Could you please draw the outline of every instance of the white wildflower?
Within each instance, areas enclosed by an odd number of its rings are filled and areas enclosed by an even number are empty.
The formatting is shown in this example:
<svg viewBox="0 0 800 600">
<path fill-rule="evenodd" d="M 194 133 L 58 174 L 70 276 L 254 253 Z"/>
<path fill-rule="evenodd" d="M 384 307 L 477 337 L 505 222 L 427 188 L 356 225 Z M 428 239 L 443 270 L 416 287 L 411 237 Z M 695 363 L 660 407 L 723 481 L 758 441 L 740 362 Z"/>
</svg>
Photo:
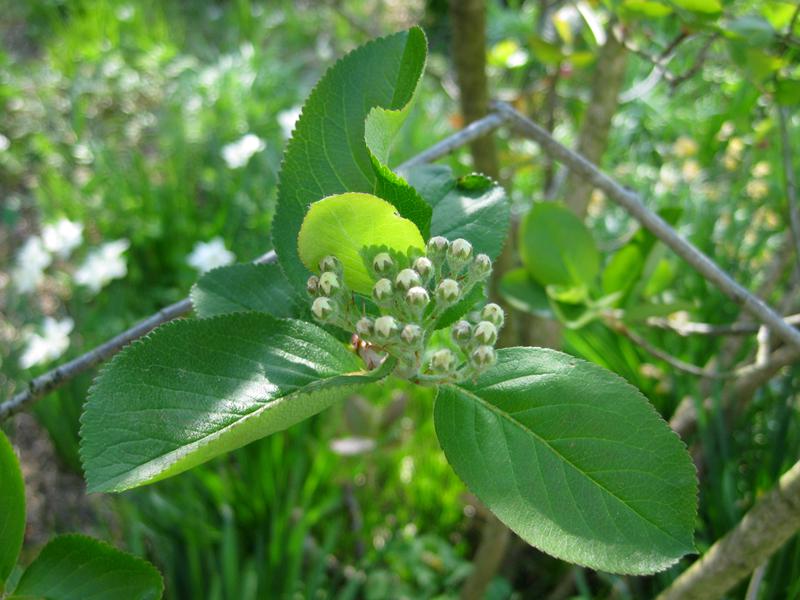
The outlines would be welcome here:
<svg viewBox="0 0 800 600">
<path fill-rule="evenodd" d="M 50 265 L 52 258 L 45 248 L 41 238 L 37 235 L 28 238 L 18 253 L 16 266 L 12 272 L 12 279 L 17 289 L 24 294 L 35 290 L 44 278 L 44 269 Z"/>
<path fill-rule="evenodd" d="M 354 456 L 364 454 L 370 452 L 375 449 L 376 445 L 374 439 L 359 437 L 348 437 L 331 440 L 330 444 L 330 449 L 336 454 L 343 456 Z"/>
<path fill-rule="evenodd" d="M 124 277 L 127 273 L 126 261 L 122 255 L 129 247 L 129 240 L 122 239 L 109 242 L 90 252 L 83 264 L 75 273 L 75 280 L 78 284 L 89 288 L 93 293 L 97 293 L 112 280 Z"/>
<path fill-rule="evenodd" d="M 294 106 L 277 114 L 277 120 L 282 132 L 284 138 L 290 138 L 295 125 L 301 114 L 301 106 Z"/>
<path fill-rule="evenodd" d="M 235 261 L 235 257 L 234 253 L 226 249 L 224 241 L 221 237 L 216 237 L 208 242 L 197 242 L 194 246 L 192 251 L 187 258 L 187 263 L 202 274 L 217 267 L 229 265 Z"/>
<path fill-rule="evenodd" d="M 63 259 L 68 257 L 74 249 L 80 245 L 82 240 L 83 225 L 65 218 L 63 218 L 55 223 L 49 224 L 44 227 L 42 231 L 42 238 L 45 249 Z"/>
<path fill-rule="evenodd" d="M 72 319 L 66 318 L 59 321 L 51 317 L 45 317 L 42 328 L 42 334 L 32 333 L 27 337 L 27 344 L 19 360 L 20 367 L 24 369 L 54 360 L 61 356 L 69 346 L 69 335 L 73 329 L 74 323 Z"/>
<path fill-rule="evenodd" d="M 10 141 L 5 135 L 1 134 L 0 135 L 0 152 L 3 152 L 7 150 L 10 146 Z"/>
<path fill-rule="evenodd" d="M 253 155 L 261 151 L 265 148 L 265 142 L 257 136 L 251 133 L 245 135 L 237 141 L 226 145 L 222 149 L 222 157 L 229 168 L 236 169 L 244 167 Z"/>
</svg>

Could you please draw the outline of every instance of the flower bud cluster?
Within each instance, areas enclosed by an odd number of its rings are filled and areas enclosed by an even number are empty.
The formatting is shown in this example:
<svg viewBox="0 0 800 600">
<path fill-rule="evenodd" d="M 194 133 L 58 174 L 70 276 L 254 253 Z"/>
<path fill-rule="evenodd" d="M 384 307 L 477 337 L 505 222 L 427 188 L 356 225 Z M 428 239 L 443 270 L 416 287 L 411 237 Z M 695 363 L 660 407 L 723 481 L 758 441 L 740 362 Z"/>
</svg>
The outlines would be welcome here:
<svg viewBox="0 0 800 600">
<path fill-rule="evenodd" d="M 475 376 L 495 362 L 494 346 L 503 323 L 503 310 L 495 304 L 486 304 L 477 323 L 461 320 L 450 328 L 454 347 L 428 350 L 428 342 L 438 322 L 445 312 L 466 298 L 473 288 L 487 279 L 492 271 L 491 259 L 485 254 L 475 254 L 472 245 L 462 238 L 451 241 L 437 235 L 428 242 L 425 254 L 407 257 L 387 252 L 379 252 L 373 256 L 370 265 L 374 280 L 371 296 L 379 311 L 378 315 L 357 314 L 355 299 L 344 283 L 341 262 L 332 256 L 324 257 L 319 265 L 320 274 L 309 277 L 307 291 L 313 299 L 311 312 L 318 321 L 338 326 L 355 333 L 360 341 L 397 359 L 396 374 L 410 379 L 444 381 L 458 381 Z"/>
</svg>

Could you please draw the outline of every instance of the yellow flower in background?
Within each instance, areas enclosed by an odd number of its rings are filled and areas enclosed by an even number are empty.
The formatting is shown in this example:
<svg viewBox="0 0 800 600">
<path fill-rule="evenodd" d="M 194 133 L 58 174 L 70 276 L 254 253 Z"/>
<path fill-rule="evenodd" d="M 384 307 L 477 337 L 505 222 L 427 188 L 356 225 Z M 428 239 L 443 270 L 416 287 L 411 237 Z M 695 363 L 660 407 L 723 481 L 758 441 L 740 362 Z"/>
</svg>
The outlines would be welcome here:
<svg viewBox="0 0 800 600">
<path fill-rule="evenodd" d="M 756 178 L 763 178 L 769 176 L 771 169 L 770 164 L 765 161 L 760 161 L 753 166 L 752 172 L 752 176 Z"/>
<path fill-rule="evenodd" d="M 734 137 L 730 139 L 730 140 L 726 149 L 726 155 L 730 156 L 738 160 L 740 160 L 745 147 L 745 145 L 742 139 L 738 137 Z"/>
<path fill-rule="evenodd" d="M 739 165 L 739 160 L 734 157 L 730 156 L 726 154 L 723 158 L 723 165 L 727 171 L 733 171 L 737 169 Z"/>
<path fill-rule="evenodd" d="M 680 136 L 675 142 L 673 146 L 673 153 L 679 158 L 687 158 L 696 155 L 698 150 L 698 145 L 696 141 L 686 136 Z"/>
<path fill-rule="evenodd" d="M 696 160 L 691 159 L 684 162 L 682 166 L 682 176 L 686 182 L 691 182 L 697 179 L 701 174 L 702 170 L 699 164 Z"/>
<path fill-rule="evenodd" d="M 747 196 L 755 200 L 760 200 L 764 198 L 768 195 L 769 189 L 768 185 L 763 179 L 753 179 L 746 184 L 746 192 Z"/>
</svg>

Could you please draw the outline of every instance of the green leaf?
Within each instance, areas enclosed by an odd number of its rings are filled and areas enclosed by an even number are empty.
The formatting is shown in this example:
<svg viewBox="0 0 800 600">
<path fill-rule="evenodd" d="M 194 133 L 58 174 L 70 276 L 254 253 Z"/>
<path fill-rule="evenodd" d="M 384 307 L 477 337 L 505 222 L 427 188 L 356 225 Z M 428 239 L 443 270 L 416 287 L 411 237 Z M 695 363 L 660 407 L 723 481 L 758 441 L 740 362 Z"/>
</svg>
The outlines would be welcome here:
<svg viewBox="0 0 800 600">
<path fill-rule="evenodd" d="M 610 294 L 616 292 L 621 292 L 623 297 L 629 292 L 640 275 L 644 266 L 645 260 L 639 244 L 631 242 L 618 250 L 613 256 L 604 270 L 602 276 L 602 289 L 605 294 Z"/>
<path fill-rule="evenodd" d="M 505 190 L 489 178 L 478 174 L 473 174 L 455 179 L 449 167 L 438 165 L 425 165 L 411 170 L 407 175 L 409 182 L 433 208 L 431 227 L 431 236 L 440 235 L 452 240 L 460 237 L 469 240 L 476 252 L 488 254 L 493 260 L 499 255 L 505 242 L 509 227 L 510 209 Z"/>
<path fill-rule="evenodd" d="M 237 312 L 264 312 L 280 318 L 296 317 L 302 314 L 305 305 L 286 278 L 277 264 L 257 264 L 247 263 L 227 266 L 214 269 L 203 275 L 192 288 L 190 295 L 195 311 L 199 317 L 204 318 Z"/>
<path fill-rule="evenodd" d="M 311 204 L 325 197 L 346 192 L 362 192 L 378 195 L 393 204 L 401 216 L 413 221 L 423 235 L 427 235 L 432 211 L 415 190 L 385 166 L 393 134 L 399 125 L 415 93 L 426 60 L 426 39 L 421 29 L 416 27 L 410 30 L 375 40 L 355 50 L 339 61 L 325 74 L 307 100 L 285 152 L 281 173 L 277 204 L 272 230 L 273 240 L 281 266 L 292 284 L 303 291 L 308 273 L 301 262 L 297 248 L 297 236 L 306 212 Z M 376 106 L 387 110 L 371 111 Z"/>
<path fill-rule="evenodd" d="M 313 204 L 304 219 L 298 238 L 299 256 L 309 270 L 319 272 L 318 264 L 323 257 L 334 254 L 343 265 L 345 283 L 353 290 L 366 295 L 370 294 L 374 281 L 363 255 L 364 250 L 374 246 L 380 246 L 406 255 L 410 249 L 424 253 L 425 243 L 415 224 L 399 215 L 394 206 L 376 196 L 360 193 L 347 193 L 328 197 Z"/>
<path fill-rule="evenodd" d="M 591 234 L 581 220 L 568 208 L 561 203 L 542 202 L 534 205 L 521 225 L 519 233 L 519 246 L 523 263 L 532 277 L 545 286 L 553 284 L 567 286 L 584 285 L 590 288 L 598 272 L 600 257 Z"/>
<path fill-rule="evenodd" d="M 515 309 L 544 318 L 550 318 L 554 317 L 546 291 L 540 284 L 533 280 L 523 267 L 506 272 L 500 281 L 499 292 L 504 299 Z"/>
<path fill-rule="evenodd" d="M 719 0 L 671 0 L 673 4 L 683 9 L 698 13 L 709 14 L 715 14 L 722 11 L 722 6 Z"/>
<path fill-rule="evenodd" d="M 776 93 L 775 97 L 778 104 L 786 106 L 800 103 L 800 80 L 792 79 L 780 79 L 775 83 L 776 89 Z"/>
<path fill-rule="evenodd" d="M 746 15 L 733 20 L 727 24 L 724 31 L 728 37 L 734 37 L 743 41 L 746 45 L 753 46 L 766 46 L 770 44 L 775 36 L 775 31 L 770 23 L 765 19 L 757 15 Z"/>
<path fill-rule="evenodd" d="M 463 481 L 501 520 L 527 542 L 556 557 L 599 570 L 631 574 L 644 574 L 664 570 L 692 549 L 697 490 L 695 469 L 684 445 L 641 394 L 620 377 L 595 365 L 549 349 L 513 348 L 498 351 L 498 364 L 471 384 L 441 386 L 434 409 L 436 431 L 447 458 Z"/>
<path fill-rule="evenodd" d="M 16 564 L 23 540 L 25 528 L 25 507 L 24 484 L 18 461 L 10 442 L 2 431 L 0 431 L 0 595 L 2 595 L 3 587 L 8 577 Z"/>
<path fill-rule="evenodd" d="M 163 594 L 163 584 L 161 576 L 151 564 L 139 558 L 120 551 L 107 544 L 91 538 L 79 535 L 63 535 L 55 538 L 48 543 L 23 574 L 12 598 L 37 598 L 52 600 L 158 600 Z"/>
<path fill-rule="evenodd" d="M 263 313 L 237 313 L 206 319 L 176 321 L 163 326 L 117 355 L 102 371 L 91 390 L 82 419 L 81 455 L 90 491 L 119 491 L 166 478 L 262 437 L 284 429 L 327 408 L 358 385 L 381 378 L 381 373 L 363 373 L 361 361 L 334 337 L 309 322 L 276 319 Z"/>
</svg>

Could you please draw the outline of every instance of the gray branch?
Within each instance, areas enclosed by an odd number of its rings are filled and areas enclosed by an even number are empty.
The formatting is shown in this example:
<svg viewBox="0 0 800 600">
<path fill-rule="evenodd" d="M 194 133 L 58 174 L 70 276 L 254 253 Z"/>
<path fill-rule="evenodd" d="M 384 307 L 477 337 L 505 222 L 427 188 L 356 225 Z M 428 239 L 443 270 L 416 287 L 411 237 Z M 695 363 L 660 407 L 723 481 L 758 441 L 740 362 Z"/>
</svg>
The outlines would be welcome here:
<svg viewBox="0 0 800 600">
<path fill-rule="evenodd" d="M 505 103 L 495 101 L 494 106 L 496 110 L 508 116 L 511 124 L 519 133 L 537 142 L 544 151 L 561 161 L 572 170 L 585 178 L 623 208 L 709 281 L 717 286 L 720 290 L 770 328 L 789 344 L 800 349 L 800 332 L 785 322 L 781 316 L 760 299 L 734 280 L 707 256 L 677 233 L 669 224 L 643 204 L 638 195 L 622 186 L 582 156 L 562 145 L 541 127 Z"/>
<path fill-rule="evenodd" d="M 721 597 L 766 560 L 800 529 L 800 461 L 781 477 L 777 486 L 759 499 L 738 524 L 686 570 L 665 590 L 655 600 L 714 600 Z"/>
</svg>

